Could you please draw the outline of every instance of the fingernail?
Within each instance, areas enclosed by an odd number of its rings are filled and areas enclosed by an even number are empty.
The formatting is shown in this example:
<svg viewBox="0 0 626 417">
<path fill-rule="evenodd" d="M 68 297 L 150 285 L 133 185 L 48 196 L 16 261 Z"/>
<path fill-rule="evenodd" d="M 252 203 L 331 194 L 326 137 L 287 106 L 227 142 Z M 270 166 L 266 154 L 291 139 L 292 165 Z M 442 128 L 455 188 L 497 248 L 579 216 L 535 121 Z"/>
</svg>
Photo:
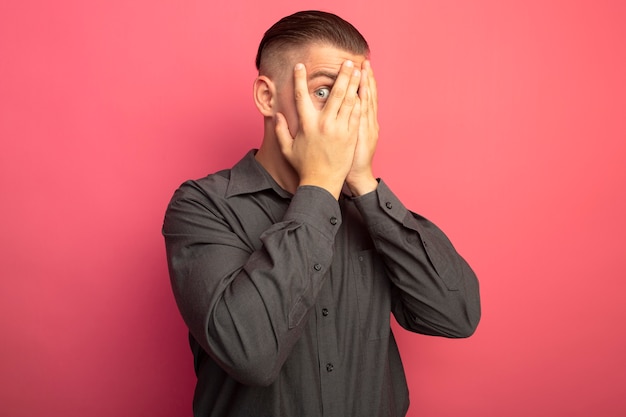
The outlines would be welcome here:
<svg viewBox="0 0 626 417">
<path fill-rule="evenodd" d="M 346 66 L 351 67 L 353 67 L 354 63 L 350 60 L 347 60 L 346 62 Z"/>
<path fill-rule="evenodd" d="M 304 65 L 301 63 L 297 63 L 295 66 L 295 70 L 300 70 L 304 68 Z"/>
</svg>

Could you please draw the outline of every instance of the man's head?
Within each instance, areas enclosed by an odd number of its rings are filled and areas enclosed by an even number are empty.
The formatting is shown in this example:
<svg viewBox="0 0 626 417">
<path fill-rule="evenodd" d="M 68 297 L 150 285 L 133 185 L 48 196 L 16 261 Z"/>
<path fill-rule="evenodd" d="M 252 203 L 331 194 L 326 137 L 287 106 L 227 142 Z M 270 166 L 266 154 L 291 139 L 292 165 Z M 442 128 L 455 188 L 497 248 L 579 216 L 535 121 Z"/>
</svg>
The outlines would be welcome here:
<svg viewBox="0 0 626 417">
<path fill-rule="evenodd" d="M 264 118 L 264 138 L 256 158 L 285 189 L 293 189 L 298 182 L 291 165 L 287 161 L 279 145 L 278 130 L 282 132 L 281 138 L 285 138 L 285 123 L 290 135 L 295 139 L 300 127 L 301 112 L 305 112 L 308 121 L 317 117 L 312 112 L 322 113 L 331 97 L 331 91 L 339 79 L 341 86 L 334 97 L 343 96 L 347 76 L 351 82 L 350 97 L 345 102 L 354 104 L 360 85 L 354 85 L 354 80 L 364 80 L 360 77 L 363 66 L 368 68 L 369 48 L 365 39 L 350 23 L 333 14 L 317 11 L 304 11 L 285 17 L 272 26 L 265 34 L 259 46 L 256 63 L 259 73 L 254 82 L 253 93 L 256 106 Z M 295 64 L 303 64 L 298 70 L 299 98 L 309 100 L 301 96 L 304 82 L 311 102 L 299 107 L 296 103 L 295 76 Z M 344 109 L 352 107 L 348 103 Z"/>
<path fill-rule="evenodd" d="M 365 39 L 352 24 L 333 14 L 320 11 L 302 11 L 282 18 L 267 30 L 258 48 L 256 63 L 259 75 L 255 81 L 254 90 L 256 106 L 266 118 L 272 119 L 278 111 L 286 116 L 293 134 L 298 125 L 293 94 L 293 68 L 296 63 L 304 63 L 311 78 L 309 86 L 312 99 L 319 110 L 325 101 L 315 94 L 323 95 L 332 88 L 334 78 L 344 60 L 353 60 L 357 69 L 369 55 L 369 47 Z M 314 76 L 316 72 L 329 75 L 326 79 Z"/>
<path fill-rule="evenodd" d="M 369 47 L 365 39 L 352 24 L 333 14 L 320 11 L 302 11 L 282 18 L 266 31 L 264 36 L 260 43 L 256 58 L 256 66 L 260 74 L 267 75 L 273 73 L 273 70 L 286 64 L 287 55 L 294 50 L 300 50 L 310 45 L 329 46 L 357 55 L 368 57 L 369 53 Z"/>
</svg>

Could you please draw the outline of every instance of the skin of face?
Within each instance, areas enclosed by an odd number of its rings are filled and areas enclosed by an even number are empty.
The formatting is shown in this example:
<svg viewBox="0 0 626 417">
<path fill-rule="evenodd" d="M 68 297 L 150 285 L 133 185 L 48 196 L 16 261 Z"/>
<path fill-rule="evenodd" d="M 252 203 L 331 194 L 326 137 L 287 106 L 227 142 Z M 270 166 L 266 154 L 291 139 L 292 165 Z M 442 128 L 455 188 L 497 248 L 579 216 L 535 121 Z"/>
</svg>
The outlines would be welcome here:
<svg viewBox="0 0 626 417">
<path fill-rule="evenodd" d="M 329 96 L 340 68 L 343 63 L 348 60 L 353 61 L 355 69 L 360 69 L 367 57 L 360 55 L 356 55 L 333 46 L 313 44 L 303 49 L 289 53 L 285 62 L 273 79 L 276 87 L 276 94 L 274 106 L 274 110 L 283 114 L 287 121 L 290 133 L 295 137 L 299 124 L 294 95 L 294 84 L 293 67 L 298 63 L 304 64 L 307 74 L 308 90 L 315 108 L 320 112 L 323 108 L 325 103 Z"/>
</svg>

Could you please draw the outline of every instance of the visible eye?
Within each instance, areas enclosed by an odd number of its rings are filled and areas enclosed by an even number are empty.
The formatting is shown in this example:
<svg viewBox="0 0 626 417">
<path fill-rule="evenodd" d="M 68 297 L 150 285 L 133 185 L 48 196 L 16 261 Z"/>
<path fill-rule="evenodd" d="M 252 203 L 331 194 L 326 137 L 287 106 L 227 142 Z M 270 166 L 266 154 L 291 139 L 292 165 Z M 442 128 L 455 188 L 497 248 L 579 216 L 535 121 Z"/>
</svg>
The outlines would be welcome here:
<svg viewBox="0 0 626 417">
<path fill-rule="evenodd" d="M 322 100 L 326 100 L 329 97 L 330 93 L 330 88 L 328 87 L 322 87 L 314 91 L 314 93 L 315 97 Z"/>
</svg>

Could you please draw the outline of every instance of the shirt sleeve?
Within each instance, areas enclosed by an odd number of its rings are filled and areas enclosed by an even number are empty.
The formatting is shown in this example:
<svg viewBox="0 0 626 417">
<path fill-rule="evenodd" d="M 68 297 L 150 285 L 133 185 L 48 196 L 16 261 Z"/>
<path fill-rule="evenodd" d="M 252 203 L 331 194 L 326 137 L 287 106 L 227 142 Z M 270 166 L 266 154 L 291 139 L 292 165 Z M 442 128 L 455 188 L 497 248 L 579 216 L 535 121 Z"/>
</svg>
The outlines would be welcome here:
<svg viewBox="0 0 626 417">
<path fill-rule="evenodd" d="M 460 256 L 444 233 L 435 225 L 421 216 L 409 211 L 381 180 L 375 191 L 356 198 L 355 202 L 365 221 L 377 251 L 382 258 L 389 278 L 394 285 L 393 313 L 399 324 L 408 330 L 420 333 L 448 337 L 468 337 L 475 331 L 481 315 L 478 279 L 467 262 Z"/>
<path fill-rule="evenodd" d="M 299 187 L 282 220 L 268 227 L 261 235 L 262 246 L 255 250 L 246 241 L 244 230 L 238 230 L 236 219 L 230 217 L 228 203 L 223 197 L 208 196 L 196 186 L 184 185 L 174 196 L 167 209 L 163 229 L 173 290 L 180 311 L 192 335 L 214 360 L 236 380 L 249 385 L 270 385 L 275 379 L 301 333 L 332 261 L 334 239 L 342 220 L 338 203 L 326 190 L 311 186 Z"/>
</svg>

